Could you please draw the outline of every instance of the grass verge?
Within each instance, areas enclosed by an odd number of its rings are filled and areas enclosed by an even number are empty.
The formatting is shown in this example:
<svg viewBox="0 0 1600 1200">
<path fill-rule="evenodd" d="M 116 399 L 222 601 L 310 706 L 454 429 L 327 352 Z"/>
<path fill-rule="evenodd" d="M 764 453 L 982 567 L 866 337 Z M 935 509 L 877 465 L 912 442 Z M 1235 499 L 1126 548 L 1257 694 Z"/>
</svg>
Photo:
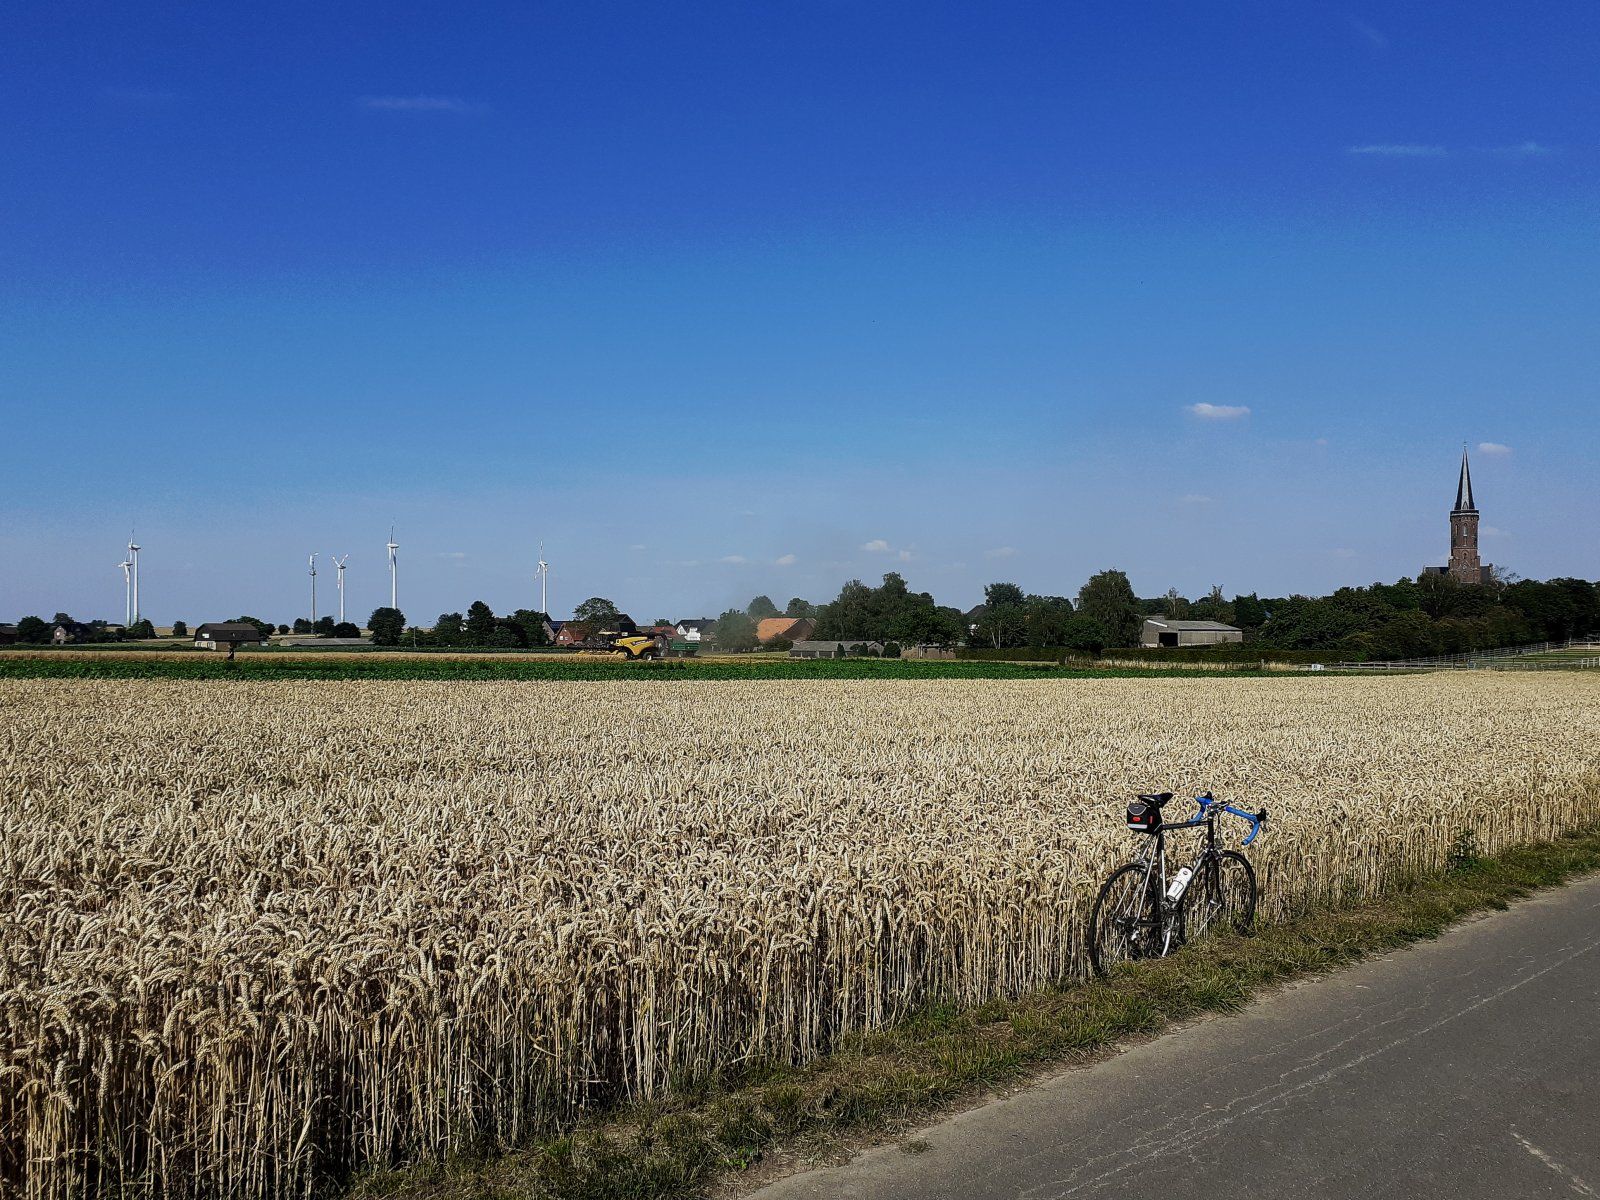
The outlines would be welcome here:
<svg viewBox="0 0 1600 1200">
<path fill-rule="evenodd" d="M 1361 907 L 1314 912 L 1261 930 L 1249 938 L 1226 937 L 1102 981 L 1082 983 L 968 1010 L 933 1005 L 889 1029 L 851 1038 L 832 1055 L 804 1067 L 751 1068 L 705 1081 L 671 1098 L 609 1114 L 604 1121 L 528 1147 L 485 1158 L 369 1175 L 358 1181 L 353 1195 L 443 1200 L 587 1200 L 700 1195 L 712 1182 L 754 1165 L 777 1150 L 818 1150 L 832 1142 L 884 1132 L 1048 1067 L 1081 1061 L 1129 1037 L 1155 1034 L 1170 1024 L 1204 1014 L 1237 1010 L 1262 989 L 1435 936 L 1468 914 L 1506 907 L 1513 899 L 1600 869 L 1600 827 L 1550 843 L 1518 848 L 1494 858 L 1476 858 L 1464 842 L 1446 874 L 1413 881 Z"/>
<path fill-rule="evenodd" d="M 978 679 L 1024 679 L 1174 676 L 1183 677 L 1263 675 L 1253 671 L 1214 669 L 1069 668 L 1046 664 L 971 661 L 873 659 L 728 661 L 667 660 L 634 662 L 530 655 L 522 658 L 497 655 L 438 657 L 375 653 L 343 656 L 325 652 L 275 652 L 246 654 L 231 662 L 219 655 L 191 653 L 139 656 L 127 653 L 56 652 L 33 654 L 0 654 L 0 678 L 284 680 L 596 681 Z"/>
</svg>

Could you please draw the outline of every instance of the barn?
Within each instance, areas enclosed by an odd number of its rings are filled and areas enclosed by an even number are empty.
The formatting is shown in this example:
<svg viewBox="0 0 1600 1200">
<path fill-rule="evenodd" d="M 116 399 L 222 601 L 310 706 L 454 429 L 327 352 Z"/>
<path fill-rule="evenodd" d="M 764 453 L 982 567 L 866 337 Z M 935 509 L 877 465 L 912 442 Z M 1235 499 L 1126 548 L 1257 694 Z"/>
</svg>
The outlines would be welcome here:
<svg viewBox="0 0 1600 1200">
<path fill-rule="evenodd" d="M 1143 647 L 1183 648 L 1242 642 L 1244 633 L 1241 629 L 1218 622 L 1202 620 L 1187 620 L 1151 617 L 1144 620 L 1141 641 Z"/>
</svg>

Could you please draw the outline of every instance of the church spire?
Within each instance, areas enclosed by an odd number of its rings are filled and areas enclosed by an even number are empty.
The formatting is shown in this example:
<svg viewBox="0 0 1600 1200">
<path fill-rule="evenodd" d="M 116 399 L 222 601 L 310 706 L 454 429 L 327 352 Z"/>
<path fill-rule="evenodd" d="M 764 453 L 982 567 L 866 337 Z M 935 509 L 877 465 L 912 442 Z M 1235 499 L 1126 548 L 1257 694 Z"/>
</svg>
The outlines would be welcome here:
<svg viewBox="0 0 1600 1200">
<path fill-rule="evenodd" d="M 1461 469 L 1455 506 L 1455 511 L 1476 511 L 1473 496 L 1466 444 L 1463 448 Z"/>
</svg>

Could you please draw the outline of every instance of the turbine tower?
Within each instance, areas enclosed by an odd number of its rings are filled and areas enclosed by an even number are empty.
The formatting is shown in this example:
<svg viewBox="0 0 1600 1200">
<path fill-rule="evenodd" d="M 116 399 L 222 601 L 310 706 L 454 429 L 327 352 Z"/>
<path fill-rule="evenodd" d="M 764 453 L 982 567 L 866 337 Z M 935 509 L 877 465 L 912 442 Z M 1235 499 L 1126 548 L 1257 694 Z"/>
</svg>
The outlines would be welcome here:
<svg viewBox="0 0 1600 1200">
<path fill-rule="evenodd" d="M 122 569 L 125 579 L 125 618 L 124 627 L 129 628 L 133 622 L 133 607 L 131 573 L 132 561 L 126 558 L 117 565 Z"/>
<path fill-rule="evenodd" d="M 349 554 L 342 557 L 332 556 L 337 572 L 337 584 L 339 616 L 337 621 L 342 625 L 345 621 L 345 607 L 344 574 Z"/>
<path fill-rule="evenodd" d="M 539 549 L 539 556 L 536 571 L 540 586 L 541 601 L 540 612 L 548 616 L 548 611 L 546 596 L 546 588 L 549 566 L 544 557 L 543 543 L 541 541 Z"/>
<path fill-rule="evenodd" d="M 139 595 L 139 570 L 138 555 L 141 548 L 135 541 L 131 531 L 128 547 L 131 572 L 131 592 L 132 624 L 137 624 L 141 619 Z"/>
<path fill-rule="evenodd" d="M 309 557 L 309 572 L 311 584 L 311 623 L 314 627 L 317 619 L 316 608 L 316 554 L 312 553 Z"/>
<path fill-rule="evenodd" d="M 391 598 L 390 607 L 397 609 L 397 555 L 398 545 L 394 539 L 394 529 L 391 525 L 391 536 L 386 546 L 388 558 L 389 571 L 391 578 Z"/>
</svg>

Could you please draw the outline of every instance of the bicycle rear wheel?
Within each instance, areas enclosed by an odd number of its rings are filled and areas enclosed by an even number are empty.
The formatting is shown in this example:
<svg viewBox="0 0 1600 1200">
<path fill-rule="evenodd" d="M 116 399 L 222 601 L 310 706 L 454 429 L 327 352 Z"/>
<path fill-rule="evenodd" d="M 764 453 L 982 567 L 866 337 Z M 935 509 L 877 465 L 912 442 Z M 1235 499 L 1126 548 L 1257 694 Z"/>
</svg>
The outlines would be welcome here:
<svg viewBox="0 0 1600 1200">
<path fill-rule="evenodd" d="M 1102 885 L 1092 908 L 1087 940 L 1091 964 L 1096 974 L 1103 977 L 1115 966 L 1125 962 L 1160 956 L 1163 947 L 1161 898 L 1158 887 L 1145 864 L 1131 863 L 1115 871 Z"/>
<path fill-rule="evenodd" d="M 1210 933 L 1248 934 L 1253 927 L 1257 898 L 1257 887 L 1253 868 L 1247 858 L 1239 852 L 1230 850 L 1207 856 L 1201 866 L 1199 877 L 1190 888 L 1188 899 L 1187 931 L 1191 939 L 1198 939 Z"/>
</svg>

